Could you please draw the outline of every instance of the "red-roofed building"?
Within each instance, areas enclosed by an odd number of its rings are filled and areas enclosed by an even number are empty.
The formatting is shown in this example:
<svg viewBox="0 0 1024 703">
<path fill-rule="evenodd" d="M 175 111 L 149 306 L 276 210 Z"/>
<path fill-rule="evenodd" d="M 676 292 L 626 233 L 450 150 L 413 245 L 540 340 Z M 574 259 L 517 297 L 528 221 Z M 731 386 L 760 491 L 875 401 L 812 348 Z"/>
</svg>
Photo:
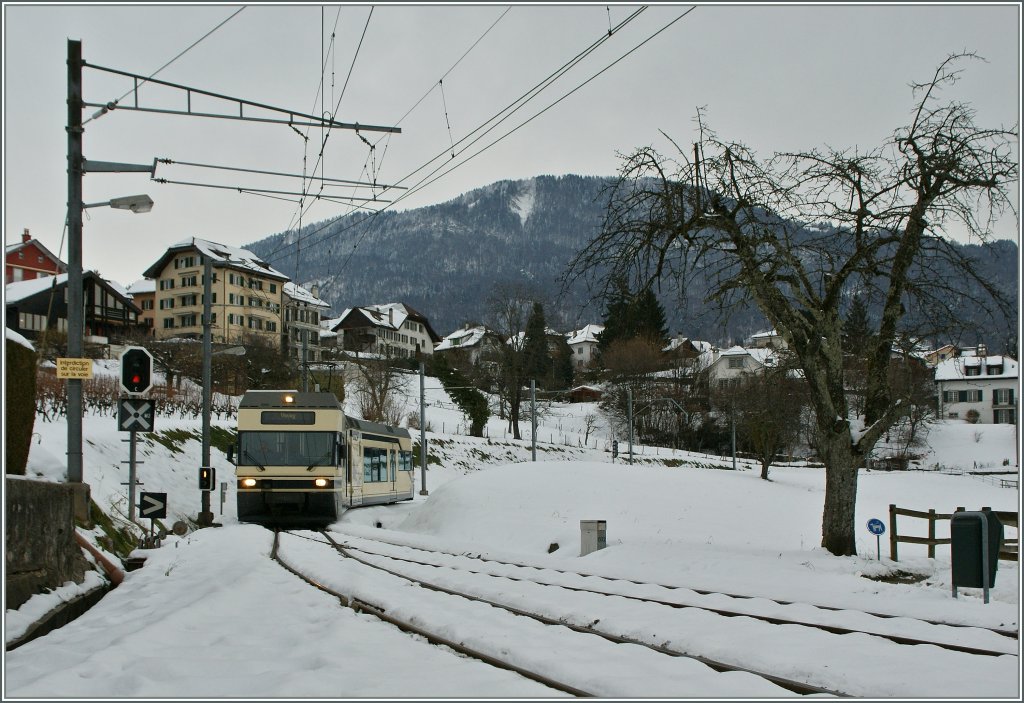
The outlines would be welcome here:
<svg viewBox="0 0 1024 703">
<path fill-rule="evenodd" d="M 5 283 L 25 281 L 47 276 L 53 276 L 67 272 L 67 265 L 40 242 L 30 237 L 29 229 L 24 229 L 21 243 L 5 246 Z"/>
</svg>

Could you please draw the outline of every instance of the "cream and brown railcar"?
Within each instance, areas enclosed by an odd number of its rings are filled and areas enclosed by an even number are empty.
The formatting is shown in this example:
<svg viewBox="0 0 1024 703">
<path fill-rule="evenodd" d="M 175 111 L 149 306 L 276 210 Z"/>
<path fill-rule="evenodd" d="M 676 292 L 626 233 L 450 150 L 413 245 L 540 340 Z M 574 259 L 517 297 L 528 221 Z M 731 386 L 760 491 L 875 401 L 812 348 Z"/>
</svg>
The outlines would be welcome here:
<svg viewBox="0 0 1024 703">
<path fill-rule="evenodd" d="M 229 457 L 236 465 L 238 520 L 268 524 L 328 524 L 335 521 L 345 507 L 390 503 L 413 499 L 412 441 L 407 430 L 347 417 L 333 393 L 305 393 L 289 391 L 247 391 L 243 397 L 238 410 L 238 440 Z"/>
</svg>

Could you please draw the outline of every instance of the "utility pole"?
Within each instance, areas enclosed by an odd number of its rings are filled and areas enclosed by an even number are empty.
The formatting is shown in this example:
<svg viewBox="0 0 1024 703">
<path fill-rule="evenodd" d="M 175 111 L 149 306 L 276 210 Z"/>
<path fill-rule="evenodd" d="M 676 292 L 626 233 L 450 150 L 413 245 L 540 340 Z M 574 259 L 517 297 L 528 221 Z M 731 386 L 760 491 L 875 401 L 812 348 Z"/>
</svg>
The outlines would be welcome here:
<svg viewBox="0 0 1024 703">
<path fill-rule="evenodd" d="M 531 378 L 531 383 L 530 387 L 531 393 L 531 435 L 532 457 L 532 461 L 536 463 L 536 434 L 537 430 L 536 407 L 536 387 L 535 380 Z"/>
<path fill-rule="evenodd" d="M 211 323 L 212 301 L 212 258 L 204 254 L 204 264 L 203 327 L 202 352 L 203 356 L 202 379 L 202 467 L 211 467 L 210 450 L 211 400 L 212 370 L 212 336 Z M 201 525 L 209 526 L 214 522 L 210 504 L 210 490 L 201 490 L 201 509 L 197 522 Z"/>
<path fill-rule="evenodd" d="M 425 432 L 425 371 L 424 362 L 421 361 L 419 365 L 420 395 L 420 438 L 421 488 L 420 495 L 428 495 L 426 484 L 427 456 L 427 448 Z"/>
<path fill-rule="evenodd" d="M 735 412 L 735 388 L 733 388 L 730 394 L 731 404 L 731 440 L 732 462 L 732 468 L 735 472 L 737 470 L 736 447 L 736 435 Z"/>
<path fill-rule="evenodd" d="M 629 448 L 629 464 L 633 465 L 633 402 L 632 389 L 627 387 L 627 402 L 628 420 L 629 432 L 628 436 Z"/>
<path fill-rule="evenodd" d="M 68 317 L 67 352 L 70 358 L 81 358 L 83 354 L 84 322 L 84 299 L 82 261 L 83 159 L 82 92 L 82 72 L 81 41 L 69 40 L 67 61 L 68 89 L 67 99 L 68 177 L 68 194 L 67 213 L 69 234 L 67 291 Z M 81 379 L 67 379 L 67 420 L 68 430 L 67 453 L 67 480 L 71 483 L 83 483 L 82 428 L 83 412 Z"/>
</svg>

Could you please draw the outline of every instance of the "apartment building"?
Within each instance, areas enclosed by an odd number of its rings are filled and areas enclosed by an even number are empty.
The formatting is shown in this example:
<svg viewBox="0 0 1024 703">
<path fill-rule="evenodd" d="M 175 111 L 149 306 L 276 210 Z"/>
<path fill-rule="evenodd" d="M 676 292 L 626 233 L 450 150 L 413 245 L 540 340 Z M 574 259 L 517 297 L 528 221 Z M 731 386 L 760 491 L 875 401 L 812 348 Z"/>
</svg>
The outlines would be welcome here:
<svg viewBox="0 0 1024 703">
<path fill-rule="evenodd" d="M 290 278 L 275 269 L 248 250 L 198 238 L 190 238 L 172 246 L 142 275 L 155 281 L 154 336 L 158 339 L 177 337 L 199 339 L 202 335 L 202 323 L 205 259 L 210 258 L 213 268 L 211 329 L 212 341 L 220 343 L 241 343 L 251 338 L 259 338 L 278 348 L 284 330 L 283 317 L 284 285 Z"/>
</svg>

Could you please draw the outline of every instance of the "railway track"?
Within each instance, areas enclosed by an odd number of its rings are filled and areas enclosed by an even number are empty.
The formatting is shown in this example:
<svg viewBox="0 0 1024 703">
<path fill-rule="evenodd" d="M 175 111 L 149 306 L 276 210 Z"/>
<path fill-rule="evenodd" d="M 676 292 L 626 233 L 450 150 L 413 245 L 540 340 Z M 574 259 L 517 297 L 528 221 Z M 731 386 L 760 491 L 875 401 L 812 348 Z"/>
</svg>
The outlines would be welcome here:
<svg viewBox="0 0 1024 703">
<path fill-rule="evenodd" d="M 489 664 L 513 671 L 558 691 L 581 697 L 636 694 L 636 685 L 651 685 L 650 678 L 671 671 L 680 680 L 671 696 L 697 686 L 713 692 L 702 695 L 727 695 L 756 690 L 764 691 L 757 696 L 777 696 L 787 694 L 845 696 L 842 692 L 703 657 L 683 653 L 628 637 L 606 633 L 590 626 L 575 624 L 432 583 L 370 562 L 336 541 L 324 531 L 306 539 L 327 545 L 349 565 L 360 570 L 360 582 L 368 569 L 389 580 L 393 590 L 396 578 L 420 588 L 405 592 L 410 596 L 427 592 L 435 599 L 433 609 L 446 612 L 464 629 L 478 617 L 501 615 L 500 626 L 487 631 L 484 640 L 503 638 L 492 633 L 516 631 L 521 640 L 537 644 L 529 651 L 517 650 L 499 642 L 470 646 L 464 642 L 474 636 L 444 634 L 453 628 L 450 622 L 425 623 L 423 615 L 402 616 L 394 604 L 389 605 L 349 593 L 334 584 L 338 577 L 328 579 L 308 573 L 310 567 L 300 568 L 280 554 L 280 532 L 276 532 L 272 557 L 295 575 L 338 599 L 341 604 L 373 615 L 402 629 Z M 592 653 L 593 661 L 580 662 L 569 682 L 556 679 L 545 671 L 516 662 L 543 659 L 538 652 L 576 652 L 575 661 L 580 658 L 580 652 Z M 609 680 L 626 686 L 631 678 L 635 681 L 630 688 L 609 691 Z M 717 685 L 705 683 L 709 677 L 725 675 Z M 634 645 L 627 658 L 619 645 Z M 308 564 L 316 563 L 323 570 L 323 560 L 309 558 Z M 410 606 L 410 611 L 421 613 L 430 608 Z M 464 609 L 474 614 L 461 618 L 457 613 Z M 616 665 L 624 670 L 615 674 Z M 637 669 L 637 662 L 647 671 Z"/>
<path fill-rule="evenodd" d="M 813 627 L 836 635 L 864 634 L 882 638 L 903 645 L 930 645 L 953 651 L 982 656 L 999 656 L 1016 653 L 1013 646 L 1000 646 L 1005 639 L 1017 640 L 1017 632 L 1013 631 L 861 611 L 854 613 L 862 622 L 862 627 L 856 628 L 825 622 L 831 613 L 842 612 L 848 616 L 854 611 L 829 606 L 811 605 L 771 599 L 761 599 L 780 606 L 800 606 L 805 615 L 800 618 L 784 617 L 756 612 L 756 608 L 735 606 L 755 599 L 751 597 L 621 579 L 615 579 L 576 572 L 552 569 L 443 551 L 398 545 L 391 542 L 359 538 L 362 542 L 373 542 L 423 554 L 492 563 L 506 568 L 492 570 L 465 568 L 424 558 L 419 559 L 369 549 L 349 544 L 346 548 L 370 555 L 421 566 L 440 568 L 459 568 L 467 573 L 480 574 L 535 584 L 665 606 L 676 609 L 695 608 L 726 617 L 748 617 L 775 625 L 796 625 Z M 569 583 L 557 583 L 521 573 L 530 570 L 550 571 L 559 574 L 606 582 L 610 586 L 617 582 L 672 591 L 686 590 L 701 596 L 708 596 L 737 601 L 729 608 L 703 603 L 634 595 L 611 588 L 602 589 Z M 981 633 L 989 633 L 1000 637 L 988 646 L 973 646 L 954 641 L 962 638 L 968 629 Z M 932 631 L 933 638 L 914 637 L 895 633 L 893 625 L 907 626 L 909 620 L 920 628 Z M 893 623 L 898 618 L 902 623 Z"/>
<path fill-rule="evenodd" d="M 310 585 L 338 599 L 340 604 L 361 613 L 367 613 L 408 633 L 420 636 L 432 644 L 445 646 L 463 655 L 493 666 L 511 671 L 556 690 L 578 697 L 594 697 L 593 694 L 480 651 L 432 632 L 413 623 L 391 616 L 380 606 L 338 591 L 303 572 L 282 558 L 279 553 L 281 530 L 275 530 L 274 541 L 270 557 L 287 570 Z"/>
</svg>

